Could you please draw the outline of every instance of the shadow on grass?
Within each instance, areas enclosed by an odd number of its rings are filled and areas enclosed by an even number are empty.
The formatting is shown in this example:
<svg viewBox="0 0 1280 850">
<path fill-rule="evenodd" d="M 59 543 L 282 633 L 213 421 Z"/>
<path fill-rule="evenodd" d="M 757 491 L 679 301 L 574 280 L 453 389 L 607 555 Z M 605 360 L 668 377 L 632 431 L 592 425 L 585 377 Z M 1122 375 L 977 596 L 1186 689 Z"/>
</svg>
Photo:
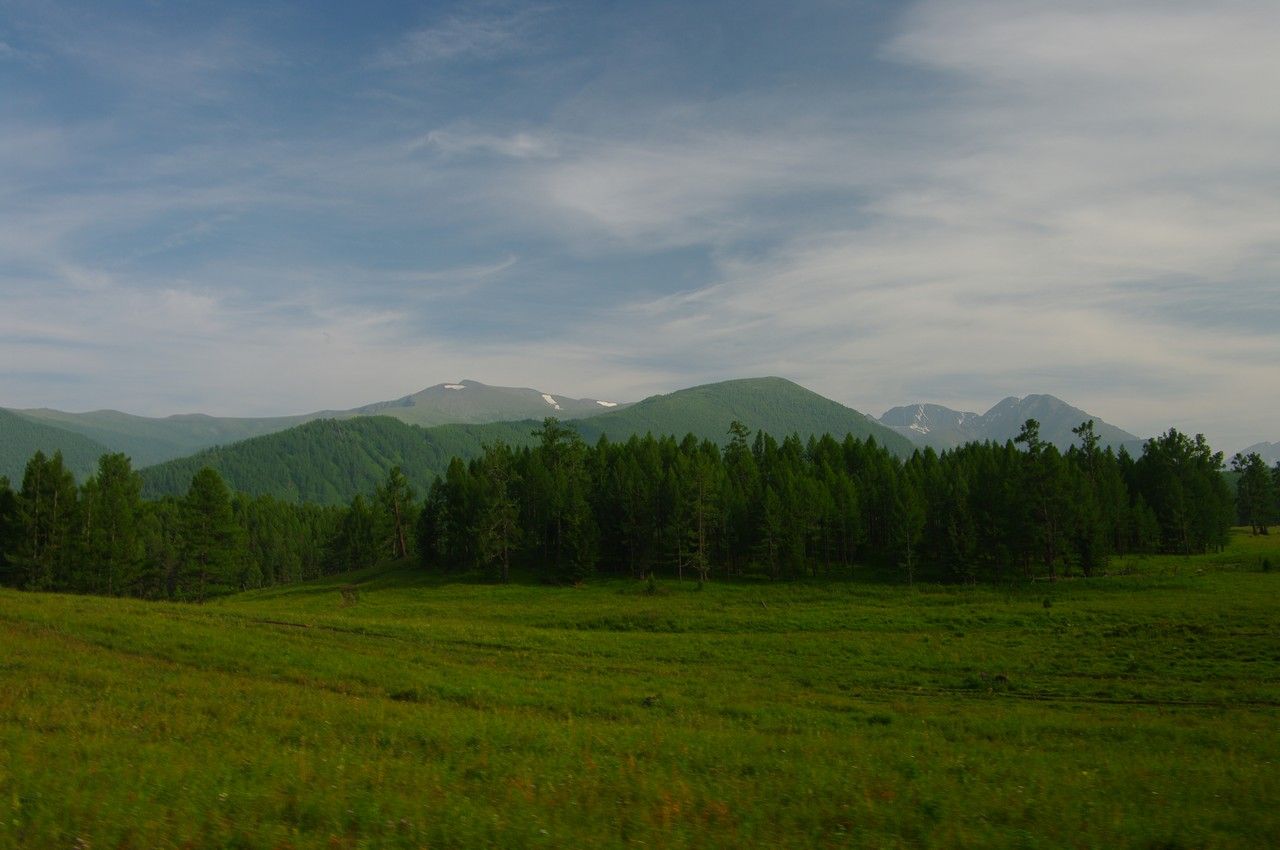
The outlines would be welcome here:
<svg viewBox="0 0 1280 850">
<path fill-rule="evenodd" d="M 1131 593 L 1136 584 L 1164 586 L 1185 584 L 1203 571 L 1259 571 L 1270 540 L 1250 537 L 1245 530 L 1234 529 L 1229 551 L 1191 556 L 1153 555 L 1117 555 L 1107 570 L 1089 579 L 1077 573 L 1056 581 L 1029 578 L 1013 567 L 998 575 L 986 575 L 975 581 L 966 581 L 936 570 L 923 570 L 913 585 L 923 593 L 962 593 L 972 588 L 1018 595 L 1058 595 L 1086 587 Z M 528 564 L 513 565 L 506 583 L 481 570 L 456 571 L 425 567 L 409 559 L 370 568 L 331 575 L 303 582 L 244 592 L 227 598 L 242 600 L 298 599 L 342 594 L 344 589 L 360 592 L 401 589 L 441 589 L 453 586 L 471 587 L 574 588 L 549 578 L 544 571 Z M 710 586 L 742 590 L 791 589 L 806 591 L 856 592 L 860 589 L 888 590 L 911 587 L 900 568 L 884 564 L 841 565 L 809 574 L 774 577 L 758 572 L 732 576 L 716 576 L 709 582 Z M 697 580 L 663 573 L 656 576 L 656 588 L 645 579 L 628 576 L 624 570 L 601 569 L 583 586 L 626 594 L 663 596 L 672 593 L 697 592 Z"/>
</svg>

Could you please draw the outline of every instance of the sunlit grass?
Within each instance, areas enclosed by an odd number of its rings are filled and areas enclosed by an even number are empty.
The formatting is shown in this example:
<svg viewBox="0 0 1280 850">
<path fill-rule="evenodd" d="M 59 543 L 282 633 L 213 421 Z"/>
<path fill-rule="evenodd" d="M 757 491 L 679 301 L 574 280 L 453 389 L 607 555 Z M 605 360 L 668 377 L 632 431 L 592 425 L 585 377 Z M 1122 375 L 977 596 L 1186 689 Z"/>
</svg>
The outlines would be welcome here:
<svg viewBox="0 0 1280 850">
<path fill-rule="evenodd" d="M 577 589 L 520 584 L 500 587 L 432 577 L 410 569 L 375 571 L 194 606 L 0 592 L 0 846 L 167 847 L 491 846 L 1262 847 L 1280 833 L 1280 628 L 1280 533 L 1264 538 L 1236 535 L 1228 552 L 1205 557 L 1116 560 L 1110 577 L 1003 587 L 907 586 L 874 582 L 685 584 L 599 581 Z"/>
</svg>

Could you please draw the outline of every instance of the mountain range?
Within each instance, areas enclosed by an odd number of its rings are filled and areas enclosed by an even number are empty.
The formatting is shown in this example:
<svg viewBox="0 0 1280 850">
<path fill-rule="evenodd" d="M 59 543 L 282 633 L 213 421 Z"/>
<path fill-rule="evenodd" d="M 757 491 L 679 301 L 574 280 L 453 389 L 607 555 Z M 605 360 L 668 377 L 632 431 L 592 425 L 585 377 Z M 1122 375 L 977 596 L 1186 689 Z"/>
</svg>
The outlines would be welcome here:
<svg viewBox="0 0 1280 850">
<path fill-rule="evenodd" d="M 464 380 L 458 383 L 439 384 L 394 401 L 380 402 L 341 412 L 314 414 L 309 418 L 342 418 L 348 416 L 385 415 L 413 425 L 473 424 L 530 419 L 554 416 L 562 420 L 577 419 L 627 407 L 625 403 L 593 399 L 580 399 L 546 393 L 536 389 L 489 386 L 473 380 Z"/>
<path fill-rule="evenodd" d="M 438 384 L 402 398 L 347 409 L 265 418 L 223 417 L 194 414 L 149 418 L 108 410 L 77 414 L 53 410 L 0 410 L 0 474 L 18 482 L 27 459 L 37 450 L 62 451 L 69 467 L 81 480 L 93 470 L 98 456 L 109 451 L 126 452 L 142 470 L 148 496 L 183 493 L 195 471 L 206 464 L 218 469 L 235 489 L 295 500 L 337 502 L 373 488 L 391 465 L 401 464 L 421 490 L 446 469 L 451 457 L 476 457 L 486 444 L 500 439 L 512 445 L 529 445 L 541 420 L 549 415 L 568 421 L 589 442 L 604 436 L 616 440 L 646 433 L 696 436 L 724 443 L 731 420 L 780 437 L 790 434 L 872 437 L 901 457 L 926 445 L 940 451 L 972 441 L 1013 439 L 1028 417 L 1041 421 L 1041 438 L 1063 449 L 1077 441 L 1070 429 L 1091 418 L 1104 444 L 1140 452 L 1142 439 L 1047 394 L 1006 398 L 981 415 L 929 403 L 895 407 L 877 419 L 826 398 L 785 379 L 773 377 L 726 381 L 653 396 L 635 403 L 576 398 L 529 388 L 495 387 L 471 380 Z M 1277 443 L 1250 447 L 1275 461 Z"/>
<path fill-rule="evenodd" d="M 1040 424 L 1040 438 L 1064 451 L 1071 445 L 1080 442 L 1071 430 L 1091 418 L 1102 445 L 1118 450 L 1123 447 L 1136 454 L 1141 451 L 1143 439 L 1072 406 L 1051 395 L 1039 394 L 1005 398 L 983 414 L 958 411 L 932 403 L 894 407 L 877 420 L 921 447 L 928 446 L 940 451 L 975 441 L 993 441 L 1002 443 L 1017 436 L 1027 419 L 1036 419 Z"/>
<path fill-rule="evenodd" d="M 388 416 L 410 424 L 425 426 L 541 418 L 550 415 L 567 420 L 623 408 L 625 404 L 593 399 L 579 399 L 528 388 L 495 387 L 466 379 L 457 383 L 438 384 L 402 398 L 345 410 L 324 410 L 301 415 L 251 418 L 184 414 L 158 418 L 137 416 L 113 410 L 72 413 L 44 408 L 3 411 L 10 417 L 0 421 L 0 435 L 6 448 L 0 452 L 0 475 L 19 476 L 33 445 L 48 452 L 60 448 L 68 460 L 72 452 L 82 453 L 91 442 L 99 455 L 107 450 L 128 453 L 137 467 L 144 467 L 192 454 L 203 449 L 278 432 L 320 419 L 349 419 L 366 416 Z M 9 450 L 9 434 L 20 430 L 14 416 L 31 424 L 21 426 L 26 435 Z M 35 425 L 42 436 L 34 438 Z M 68 433 L 88 440 L 69 438 Z"/>
<path fill-rule="evenodd" d="M 421 494 L 436 476 L 444 473 L 452 457 L 467 459 L 481 455 L 484 446 L 500 440 L 514 446 L 531 445 L 542 418 L 480 424 L 450 424 L 424 428 L 378 415 L 358 418 L 314 421 L 284 431 L 201 452 L 143 469 L 144 494 L 152 497 L 184 493 L 194 475 L 203 465 L 216 468 L 233 489 L 252 494 L 267 494 L 292 501 L 343 502 L 383 481 L 388 467 L 401 464 L 415 489 Z M 642 401 L 568 423 L 591 443 L 603 436 L 615 441 L 648 433 L 681 437 L 688 434 L 722 443 L 727 441 L 729 423 L 739 420 L 751 430 L 784 436 L 795 433 L 803 437 L 825 434 L 871 437 L 903 457 L 915 450 L 910 442 L 867 416 L 779 377 L 729 381 L 653 396 Z"/>
</svg>

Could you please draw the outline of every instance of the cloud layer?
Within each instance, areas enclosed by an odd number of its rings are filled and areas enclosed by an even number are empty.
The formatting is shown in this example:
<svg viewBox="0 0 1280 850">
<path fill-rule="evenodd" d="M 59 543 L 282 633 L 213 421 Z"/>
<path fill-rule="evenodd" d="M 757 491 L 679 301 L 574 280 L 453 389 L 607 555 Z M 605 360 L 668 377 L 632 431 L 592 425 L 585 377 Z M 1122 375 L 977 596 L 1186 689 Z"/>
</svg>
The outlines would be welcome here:
<svg viewBox="0 0 1280 850">
<path fill-rule="evenodd" d="M 21 5 L 0 21 L 0 81 L 18 95 L 0 107 L 1 202 L 0 236 L 0 405 L 274 414 L 363 403 L 461 377 L 624 399 L 733 375 L 784 374 L 869 413 L 918 400 L 982 410 L 1005 395 L 1049 391 L 1140 434 L 1177 424 L 1229 448 L 1280 436 L 1280 285 L 1279 58 L 1268 36 L 1280 29 L 1275 3 L 1055 3 L 948 0 L 872 18 L 819 5 L 728 29 L 724 9 L 487 6 L 350 23 L 231 12 L 198 26 L 143 10 L 120 26 L 86 27 L 72 8 Z"/>
</svg>

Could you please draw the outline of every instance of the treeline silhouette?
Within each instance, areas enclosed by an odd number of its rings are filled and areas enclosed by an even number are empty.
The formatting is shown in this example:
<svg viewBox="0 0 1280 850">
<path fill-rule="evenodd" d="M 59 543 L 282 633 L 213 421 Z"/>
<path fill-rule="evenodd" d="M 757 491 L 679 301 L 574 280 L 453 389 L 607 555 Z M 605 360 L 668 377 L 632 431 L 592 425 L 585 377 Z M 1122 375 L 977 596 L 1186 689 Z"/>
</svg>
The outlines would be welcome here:
<svg viewBox="0 0 1280 850">
<path fill-rule="evenodd" d="M 429 491 L 416 529 L 423 562 L 447 569 L 485 569 L 500 580 L 518 563 L 559 581 L 577 581 L 599 570 L 641 576 L 657 573 L 701 580 L 752 573 L 783 577 L 850 575 L 860 565 L 880 566 L 909 579 L 971 580 L 1095 573 L 1106 568 L 1112 556 L 1138 552 L 1203 552 L 1224 546 L 1235 511 L 1234 499 L 1221 473 L 1224 459 L 1199 436 L 1190 438 L 1174 430 L 1147 442 L 1139 459 L 1100 446 L 1091 421 L 1075 429 L 1080 442 L 1065 453 L 1039 439 L 1039 423 L 1029 419 L 1016 440 L 1004 444 L 974 443 L 939 455 L 928 448 L 903 461 L 868 439 L 776 439 L 733 423 L 727 447 L 699 440 L 647 437 L 586 447 L 569 428 L 547 419 L 535 447 L 516 451 L 498 444 L 468 464 L 456 459 Z"/>
<path fill-rule="evenodd" d="M 185 497 L 149 501 L 141 499 L 141 480 L 124 454 L 106 454 L 99 459 L 97 472 L 78 487 L 59 452 L 48 458 L 39 451 L 28 461 L 20 487 L 16 491 L 0 476 L 0 581 L 24 589 L 194 600 L 255 587 L 299 581 L 346 569 L 347 564 L 334 561 L 330 541 L 348 509 L 284 503 L 273 498 L 232 495 L 216 472 L 207 468 L 194 475 Z"/>
<path fill-rule="evenodd" d="M 234 591 L 288 583 L 401 559 L 442 571 L 481 571 L 496 580 L 509 580 L 514 568 L 547 581 L 576 582 L 598 573 L 639 577 L 658 575 L 705 581 L 725 576 L 843 577 L 871 567 L 905 580 L 970 581 L 1089 575 L 1105 570 L 1111 558 L 1129 553 L 1210 551 L 1223 545 L 1236 518 L 1263 534 L 1276 515 L 1280 476 L 1254 456 L 1233 460 L 1240 481 L 1238 500 L 1223 477 L 1223 454 L 1175 430 L 1148 441 L 1139 457 L 1101 447 L 1090 421 L 1075 429 L 1080 443 L 1064 453 L 1039 439 L 1039 424 L 1030 419 L 1015 442 L 971 444 L 940 454 L 927 449 L 904 461 L 869 438 L 775 438 L 732 423 L 725 448 L 707 440 L 645 437 L 587 445 L 573 429 L 547 418 L 527 448 L 495 443 L 469 463 L 455 458 L 419 502 L 404 470 L 395 466 L 371 495 L 336 508 L 231 493 L 215 470 L 199 469 L 183 496 L 144 501 L 140 478 L 123 454 L 103 455 L 93 476 L 78 487 L 59 454 L 32 456 L 17 489 L 0 477 L 0 581 L 22 588 L 196 600 Z"/>
</svg>

